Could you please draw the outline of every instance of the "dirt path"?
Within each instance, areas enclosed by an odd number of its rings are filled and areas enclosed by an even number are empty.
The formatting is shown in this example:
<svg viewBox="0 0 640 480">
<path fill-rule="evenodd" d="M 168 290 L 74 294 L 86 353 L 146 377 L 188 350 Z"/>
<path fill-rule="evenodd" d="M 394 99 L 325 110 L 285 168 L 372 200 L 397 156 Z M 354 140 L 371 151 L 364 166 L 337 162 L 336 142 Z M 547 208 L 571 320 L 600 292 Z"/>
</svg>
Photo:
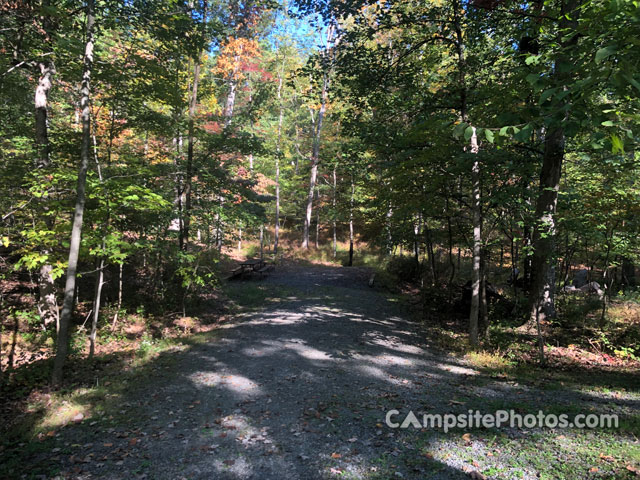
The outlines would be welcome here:
<svg viewBox="0 0 640 480">
<path fill-rule="evenodd" d="M 464 412 L 476 404 L 497 406 L 506 401 L 545 403 L 547 393 L 483 377 L 452 359 L 429 349 L 416 325 L 404 319 L 400 305 L 367 286 L 367 272 L 358 268 L 282 267 L 267 278 L 236 282 L 230 285 L 230 295 L 247 308 L 213 340 L 164 355 L 147 368 L 150 378 L 114 396 L 111 410 L 64 429 L 52 460 L 73 478 L 244 479 L 405 478 L 468 479 L 476 460 L 491 451 L 491 442 L 475 434 L 471 441 L 460 433 L 430 435 L 415 429 L 395 430 L 385 426 L 385 413 L 390 409 L 421 412 Z M 512 458 L 491 458 L 508 478 Z M 535 472 L 523 467 L 520 478 L 535 478 Z M 569 403 L 581 402 L 580 394 L 572 392 Z M 593 410 L 599 399 L 584 398 Z M 551 391 L 557 403 L 560 393 Z"/>
<path fill-rule="evenodd" d="M 185 437 L 178 445 L 168 442 L 148 449 L 155 452 L 149 473 L 151 477 L 290 479 L 334 478 L 339 475 L 385 478 L 388 474 L 387 456 L 393 458 L 411 446 L 402 442 L 394 431 L 383 425 L 388 404 L 400 409 L 407 405 L 421 406 L 430 399 L 423 394 L 432 377 L 453 374 L 444 370 L 456 366 L 442 364 L 432 358 L 424 347 L 414 325 L 401 317 L 398 306 L 367 285 L 368 273 L 360 269 L 321 267 L 282 267 L 265 279 L 238 282 L 232 286 L 240 295 L 257 288 L 263 309 L 239 316 L 237 321 L 227 327 L 219 341 L 197 347 L 186 353 L 177 370 L 184 372 L 182 378 L 162 387 L 162 396 L 176 403 L 174 417 L 190 412 L 188 423 L 172 435 Z M 442 478 L 455 478 L 462 475 L 443 465 Z M 398 477 L 413 474 L 397 462 Z M 185 427 L 201 427 L 209 423 L 209 428 L 193 431 Z M 189 412 L 189 406 L 199 400 L 196 411 Z"/>
</svg>

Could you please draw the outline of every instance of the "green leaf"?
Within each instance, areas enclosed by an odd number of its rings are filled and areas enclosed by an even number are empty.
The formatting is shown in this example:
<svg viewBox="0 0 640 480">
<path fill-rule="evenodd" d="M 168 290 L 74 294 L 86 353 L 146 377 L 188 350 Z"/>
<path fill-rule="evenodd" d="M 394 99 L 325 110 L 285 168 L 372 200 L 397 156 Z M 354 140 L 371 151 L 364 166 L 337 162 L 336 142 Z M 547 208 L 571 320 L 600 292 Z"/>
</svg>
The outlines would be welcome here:
<svg viewBox="0 0 640 480">
<path fill-rule="evenodd" d="M 526 80 L 529 84 L 534 85 L 538 82 L 539 78 L 539 75 L 534 73 L 531 73 L 525 77 Z"/>
<path fill-rule="evenodd" d="M 3 236 L 2 239 L 2 244 L 4 247 L 8 247 L 10 243 L 9 238 L 8 236 Z"/>
<path fill-rule="evenodd" d="M 605 59 L 617 51 L 617 46 L 615 45 L 609 45 L 609 46 L 599 49 L 596 53 L 595 57 L 595 61 L 596 63 L 600 63 Z"/>
<path fill-rule="evenodd" d="M 540 102 L 541 104 L 545 102 L 545 101 L 553 96 L 557 90 L 557 88 L 552 88 L 543 92 L 540 97 Z"/>
<path fill-rule="evenodd" d="M 508 132 L 509 126 L 505 126 L 500 129 L 499 134 L 501 136 L 507 136 L 508 134 Z"/>
<path fill-rule="evenodd" d="M 487 129 L 484 130 L 485 136 L 488 142 L 493 143 L 494 141 L 494 134 L 491 130 Z"/>
<path fill-rule="evenodd" d="M 464 132 L 468 125 L 465 123 L 460 123 L 455 126 L 453 134 L 454 134 L 454 137 L 459 138 Z"/>
<path fill-rule="evenodd" d="M 470 126 L 465 129 L 464 134 L 465 141 L 469 141 L 473 135 L 474 129 L 474 128 Z"/>
<path fill-rule="evenodd" d="M 514 138 L 518 141 L 525 142 L 529 141 L 531 135 L 532 129 L 531 125 L 526 125 L 514 135 Z"/>
<path fill-rule="evenodd" d="M 611 137 L 612 149 L 612 153 L 616 154 L 617 153 L 624 153 L 624 146 L 623 142 L 620 137 L 612 133 Z"/>
<path fill-rule="evenodd" d="M 525 63 L 528 65 L 534 64 L 534 65 L 539 63 L 540 56 L 538 55 L 530 55 L 532 56 L 528 56 L 525 60 Z"/>
<path fill-rule="evenodd" d="M 602 122 L 601 125 L 607 127 L 612 127 L 614 126 L 614 122 L 610 120 L 609 120 Z"/>
<path fill-rule="evenodd" d="M 630 75 L 624 75 L 624 78 L 639 91 L 640 91 L 640 82 L 639 82 L 636 80 Z"/>
</svg>

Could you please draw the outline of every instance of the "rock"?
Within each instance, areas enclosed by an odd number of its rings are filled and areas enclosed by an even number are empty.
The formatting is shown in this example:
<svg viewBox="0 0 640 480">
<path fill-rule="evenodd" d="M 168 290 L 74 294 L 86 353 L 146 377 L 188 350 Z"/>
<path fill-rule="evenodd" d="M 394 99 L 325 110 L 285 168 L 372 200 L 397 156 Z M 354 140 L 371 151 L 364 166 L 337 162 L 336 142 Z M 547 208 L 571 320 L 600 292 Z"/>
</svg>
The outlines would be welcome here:
<svg viewBox="0 0 640 480">
<path fill-rule="evenodd" d="M 576 292 L 579 290 L 573 285 L 567 285 L 562 288 L 561 291 L 565 293 L 571 293 Z"/>
<path fill-rule="evenodd" d="M 588 282 L 587 283 L 588 277 L 588 270 L 586 269 L 581 269 L 575 273 L 572 283 L 576 288 L 580 288 L 586 285 Z"/>
<path fill-rule="evenodd" d="M 600 299 L 604 294 L 603 290 L 601 290 L 600 285 L 596 282 L 591 282 L 579 288 L 580 291 L 587 294 L 597 294 Z"/>
</svg>

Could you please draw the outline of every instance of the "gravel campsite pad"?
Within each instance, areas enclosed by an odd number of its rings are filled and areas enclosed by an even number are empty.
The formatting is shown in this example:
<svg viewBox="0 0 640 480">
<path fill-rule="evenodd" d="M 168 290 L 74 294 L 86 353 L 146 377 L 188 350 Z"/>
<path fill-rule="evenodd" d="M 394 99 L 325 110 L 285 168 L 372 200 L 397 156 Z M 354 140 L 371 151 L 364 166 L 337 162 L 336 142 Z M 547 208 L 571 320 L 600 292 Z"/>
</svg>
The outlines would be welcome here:
<svg viewBox="0 0 640 480">
<path fill-rule="evenodd" d="M 407 321 L 402 301 L 368 286 L 369 273 L 366 269 L 313 266 L 279 267 L 267 277 L 233 281 L 226 287 L 231 298 L 239 305 L 238 314 L 211 339 L 166 352 L 146 368 L 150 376 L 114 395 L 111 406 L 58 430 L 47 442 L 47 451 L 34 451 L 32 461 L 46 464 L 63 478 L 256 479 L 392 478 L 435 479 L 479 478 L 634 478 L 638 466 L 639 444 L 631 428 L 616 432 L 508 428 L 438 431 L 413 428 L 393 429 L 384 424 L 387 410 L 422 413 L 462 413 L 474 408 L 488 413 L 501 408 L 515 408 L 524 413 L 545 409 L 555 412 L 617 413 L 624 418 L 637 418 L 639 397 L 631 387 L 625 392 L 564 387 L 545 388 L 489 376 L 429 346 L 428 339 L 417 324 Z M 29 477 L 30 463 L 21 471 Z"/>
</svg>

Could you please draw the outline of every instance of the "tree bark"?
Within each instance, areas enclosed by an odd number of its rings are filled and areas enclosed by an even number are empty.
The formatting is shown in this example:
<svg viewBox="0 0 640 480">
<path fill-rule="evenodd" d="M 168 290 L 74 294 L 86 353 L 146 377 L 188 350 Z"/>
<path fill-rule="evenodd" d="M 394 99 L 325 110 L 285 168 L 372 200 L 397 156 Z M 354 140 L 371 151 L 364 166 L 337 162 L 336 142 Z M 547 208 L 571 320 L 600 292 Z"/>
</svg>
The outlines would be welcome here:
<svg viewBox="0 0 640 480">
<path fill-rule="evenodd" d="M 555 219 L 562 166 L 565 150 L 565 135 L 564 124 L 568 119 L 569 105 L 565 104 L 563 109 L 563 119 L 557 121 L 549 129 L 545 136 L 544 142 L 543 163 L 540 175 L 539 191 L 535 213 L 535 226 L 533 231 L 532 242 L 534 252 L 532 260 L 532 280 L 530 300 L 530 317 L 527 327 L 535 325 L 538 335 L 539 359 L 541 363 L 545 363 L 542 324 L 548 318 L 554 318 L 556 314 L 554 298 L 555 278 L 555 242 L 556 230 Z M 563 14 L 560 18 L 558 35 L 565 36 L 568 29 L 575 28 L 578 15 L 576 0 L 569 0 L 563 4 Z M 560 52 L 557 56 L 552 77 L 557 85 L 563 86 L 570 79 L 569 60 L 565 52 Z M 570 48 L 577 40 L 577 36 L 573 34 L 567 42 L 560 42 L 562 49 Z"/>
<path fill-rule="evenodd" d="M 52 274 L 53 266 L 47 263 L 41 266 L 39 273 L 38 282 L 39 296 L 37 308 L 41 319 L 45 328 L 51 328 L 54 324 L 57 332 L 59 328 L 59 308 L 57 302 L 55 284 Z M 48 250 L 44 250 L 42 254 L 49 254 Z"/>
<path fill-rule="evenodd" d="M 111 329 L 114 331 L 116 327 L 122 305 L 123 281 L 123 264 L 122 260 L 119 264 L 118 288 L 118 294 L 117 307 L 114 316 Z"/>
<path fill-rule="evenodd" d="M 189 105 L 188 136 L 187 159 L 185 179 L 183 189 L 183 194 L 185 199 L 183 220 L 182 223 L 180 245 L 183 250 L 187 249 L 189 239 L 190 219 L 192 204 L 192 191 L 193 169 L 195 122 L 195 116 L 197 104 L 197 100 L 200 71 L 200 54 L 194 60 L 193 79 L 192 90 Z"/>
<path fill-rule="evenodd" d="M 38 154 L 35 168 L 47 168 L 51 166 L 50 151 L 50 145 L 48 135 L 48 98 L 52 83 L 52 79 L 55 72 L 53 61 L 43 61 L 38 64 L 40 75 L 34 98 L 35 112 L 35 134 L 36 146 Z M 48 263 L 41 266 L 38 277 L 39 298 L 38 303 L 38 312 L 46 329 L 55 324 L 58 331 L 59 315 L 59 308 L 57 303 L 55 286 L 52 274 L 53 267 Z M 53 222 L 46 216 L 45 221 L 48 228 L 52 230 Z M 42 21 L 46 31 L 50 23 L 47 16 Z M 40 253 L 45 256 L 49 255 L 50 251 L 45 248 Z"/>
<path fill-rule="evenodd" d="M 302 249 L 308 249 L 309 245 L 309 231 L 311 222 L 313 205 L 313 198 L 317 175 L 318 165 L 320 161 L 319 152 L 320 154 L 320 139 L 325 112 L 326 112 L 331 71 L 326 69 L 323 75 L 323 80 L 321 92 L 321 103 L 315 124 L 312 154 L 312 162 L 306 208 L 306 212 L 303 233 Z M 332 41 L 334 31 L 332 26 L 327 29 L 327 46 Z"/>
<path fill-rule="evenodd" d="M 320 151 L 320 138 L 323 120 L 326 110 L 328 83 L 328 75 L 325 73 L 323 81 L 321 106 L 317 116 L 314 134 L 312 157 L 312 162 L 310 176 L 309 187 L 306 206 L 306 211 L 303 235 L 302 249 L 308 249 L 309 245 L 309 236 L 313 205 L 313 200 L 317 176 L 318 166 L 320 159 L 319 155 Z"/>
<path fill-rule="evenodd" d="M 318 249 L 319 247 L 319 237 L 320 225 L 319 208 L 317 208 L 316 211 L 316 221 L 315 242 L 315 248 Z M 318 203 L 318 207 L 320 204 L 320 194 L 318 189 L 316 187 L 316 198 Z"/>
<path fill-rule="evenodd" d="M 279 113 L 277 133 L 276 155 L 275 164 L 275 186 L 276 200 L 275 211 L 274 234 L 274 255 L 277 255 L 279 243 L 280 215 L 280 166 L 281 148 L 282 128 L 284 113 L 284 108 L 282 100 L 282 92 L 284 72 L 284 58 L 282 68 L 278 73 L 278 84 L 277 95 L 279 106 Z"/>
<path fill-rule="evenodd" d="M 333 245 L 333 254 L 334 260 L 337 256 L 337 224 L 336 219 L 337 189 L 337 181 L 336 168 L 334 165 L 333 174 L 332 204 L 333 208 L 332 221 Z"/>
<path fill-rule="evenodd" d="M 472 188 L 473 243 L 472 252 L 472 291 L 470 317 L 470 343 L 474 346 L 478 344 L 479 316 L 480 317 L 482 277 L 481 267 L 482 239 L 481 231 L 482 223 L 481 203 L 480 180 L 480 164 L 477 154 L 479 149 L 477 139 L 476 130 L 473 126 L 473 133 L 470 140 L 470 152 L 475 155 L 471 172 Z"/>
<path fill-rule="evenodd" d="M 101 301 L 102 290 L 104 283 L 104 269 L 105 265 L 104 258 L 100 258 L 97 267 L 97 275 L 93 306 L 92 322 L 90 336 L 90 344 L 89 359 L 93 358 L 95 351 L 97 331 Z M 105 248 L 104 240 L 101 248 Z"/>
<path fill-rule="evenodd" d="M 349 253 L 348 266 L 353 266 L 354 241 L 354 212 L 355 190 L 355 184 L 352 176 L 351 181 L 351 194 L 350 203 L 349 226 Z"/>
<path fill-rule="evenodd" d="M 86 196 L 86 178 L 89 162 L 89 156 L 91 136 L 90 101 L 90 82 L 93 63 L 94 33 L 94 0 L 87 0 L 86 42 L 85 46 L 83 72 L 81 91 L 82 123 L 82 140 L 80 166 L 78 175 L 76 205 L 73 219 L 63 306 L 61 315 L 57 341 L 57 348 L 53 366 L 52 381 L 53 385 L 58 385 L 62 382 L 64 364 L 68 353 L 69 345 L 69 328 L 74 307 L 74 295 L 76 284 L 77 269 Z"/>
<path fill-rule="evenodd" d="M 55 73 L 55 69 L 52 62 L 39 62 L 40 75 L 37 87 L 35 93 L 35 132 L 38 155 L 37 168 L 45 168 L 50 166 L 50 145 L 48 135 L 48 97 L 52 84 L 52 78 Z"/>
<path fill-rule="evenodd" d="M 202 51 L 199 49 L 193 59 L 194 64 L 192 89 L 189 104 L 188 136 L 187 159 L 184 193 L 185 198 L 184 213 L 181 232 L 180 231 L 181 239 L 180 244 L 182 249 L 186 250 L 188 246 L 192 204 L 192 184 L 194 172 L 194 155 L 195 117 L 197 105 L 199 80 L 201 67 L 201 59 Z M 202 30 L 203 37 L 206 26 L 208 1 L 204 0 L 202 14 Z"/>
</svg>

